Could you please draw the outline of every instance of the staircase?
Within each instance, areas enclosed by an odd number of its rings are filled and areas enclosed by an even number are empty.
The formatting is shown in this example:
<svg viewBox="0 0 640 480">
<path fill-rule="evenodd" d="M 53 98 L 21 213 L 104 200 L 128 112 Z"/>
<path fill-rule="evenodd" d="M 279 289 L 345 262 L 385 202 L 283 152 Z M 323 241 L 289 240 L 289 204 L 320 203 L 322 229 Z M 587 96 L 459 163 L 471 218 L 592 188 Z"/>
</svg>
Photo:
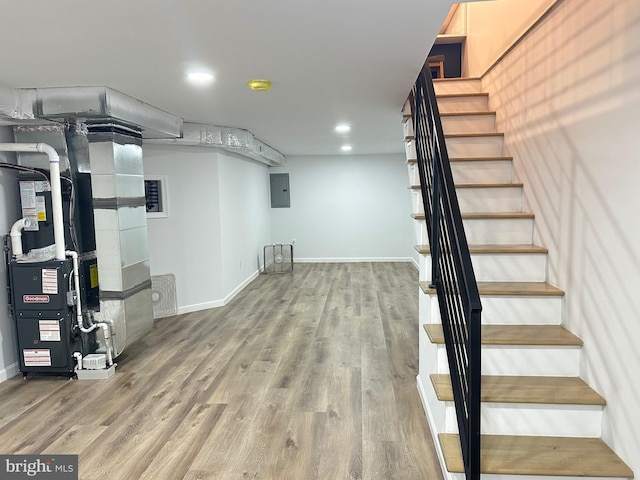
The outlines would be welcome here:
<svg viewBox="0 0 640 480">
<path fill-rule="evenodd" d="M 573 477 L 632 478 L 634 474 L 600 438 L 605 400 L 578 376 L 582 341 L 562 326 L 563 291 L 547 283 L 547 249 L 533 243 L 534 215 L 523 210 L 523 184 L 513 182 L 512 159 L 503 153 L 503 134 L 495 131 L 495 112 L 489 111 L 488 94 L 481 92 L 480 79 L 452 79 L 434 81 L 444 131 L 464 224 L 483 305 L 482 359 L 481 466 L 483 480 L 505 480 L 504 475 L 524 476 L 528 479 L 565 479 Z M 420 349 L 418 387 L 446 479 L 463 480 L 464 476 L 452 393 L 436 294 L 429 287 L 431 268 L 427 232 L 417 170 L 410 111 L 405 111 L 403 119 L 407 157 L 420 259 Z"/>
</svg>

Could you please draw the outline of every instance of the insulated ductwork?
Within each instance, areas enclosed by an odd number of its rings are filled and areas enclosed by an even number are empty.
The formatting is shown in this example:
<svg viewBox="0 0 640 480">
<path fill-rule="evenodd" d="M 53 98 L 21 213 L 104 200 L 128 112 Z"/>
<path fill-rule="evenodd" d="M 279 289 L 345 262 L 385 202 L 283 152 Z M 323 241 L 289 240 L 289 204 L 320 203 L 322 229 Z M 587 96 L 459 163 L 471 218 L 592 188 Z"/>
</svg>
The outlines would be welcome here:
<svg viewBox="0 0 640 480">
<path fill-rule="evenodd" d="M 106 87 L 66 87 L 23 89 L 12 89 L 0 86 L 0 125 L 14 125 L 39 123 L 64 122 L 70 119 L 80 120 L 92 125 L 98 125 L 104 120 L 107 124 L 115 120 L 122 125 L 129 125 L 138 130 L 145 141 L 192 146 L 217 147 L 252 159 L 271 166 L 282 166 L 284 162 L 284 155 L 257 138 L 249 130 L 222 126 L 183 122 L 177 117 L 138 100 Z"/>
<path fill-rule="evenodd" d="M 249 131 L 244 129 L 186 122 L 183 125 L 183 137 L 166 140 L 153 140 L 152 143 L 166 143 L 189 146 L 210 147 L 217 147 L 244 156 L 271 166 L 280 166 L 284 164 L 284 155 L 258 139 Z"/>
<path fill-rule="evenodd" d="M 18 90 L 0 86 L 0 125 L 14 125 L 28 122 L 35 119 L 34 109 L 35 101 L 35 89 L 24 89 Z"/>
<path fill-rule="evenodd" d="M 89 125 L 100 125 L 103 121 L 110 125 L 115 121 L 123 128 L 128 126 L 144 139 L 151 139 L 180 137 L 182 132 L 182 119 L 176 116 L 114 90 L 106 87 L 67 87 L 20 89 L 13 89 L 0 86 L 0 125 L 16 125 L 28 123 L 46 123 L 83 122 Z"/>
<path fill-rule="evenodd" d="M 78 195 L 78 208 L 88 206 L 91 222 L 79 220 L 76 225 L 80 228 L 89 228 L 95 235 L 91 249 L 97 261 L 99 284 L 99 312 L 91 311 L 98 323 L 108 325 L 113 335 L 111 342 L 114 357 L 122 353 L 126 346 L 144 337 L 153 327 L 150 270 L 147 237 L 142 150 L 142 139 L 172 138 L 182 136 L 182 119 L 106 87 L 75 87 L 71 88 L 46 88 L 15 90 L 0 89 L 0 125 L 13 125 L 15 141 L 32 143 L 48 140 L 59 153 L 74 180 L 74 194 Z M 42 159 L 29 152 L 23 153 L 18 156 L 18 165 L 46 169 Z M 89 184 L 81 183 L 82 175 L 90 176 Z M 87 256 L 81 248 L 79 254 Z"/>
</svg>

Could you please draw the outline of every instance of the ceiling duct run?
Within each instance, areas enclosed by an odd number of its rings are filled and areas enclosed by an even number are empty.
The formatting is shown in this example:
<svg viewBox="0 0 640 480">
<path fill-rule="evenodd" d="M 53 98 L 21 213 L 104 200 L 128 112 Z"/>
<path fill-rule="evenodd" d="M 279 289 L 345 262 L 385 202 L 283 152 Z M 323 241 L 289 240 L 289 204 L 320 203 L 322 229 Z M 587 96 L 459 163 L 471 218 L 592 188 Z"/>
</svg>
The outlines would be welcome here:
<svg viewBox="0 0 640 480">
<path fill-rule="evenodd" d="M 185 122 L 183 126 L 183 137 L 163 140 L 155 140 L 151 143 L 170 144 L 205 147 L 217 147 L 252 159 L 271 166 L 282 166 L 284 162 L 284 155 L 255 137 L 249 130 L 237 128 Z"/>
<path fill-rule="evenodd" d="M 180 137 L 182 133 L 182 119 L 167 112 L 106 87 L 65 87 L 22 89 L 12 89 L 0 86 L 0 125 L 8 125 L 79 122 L 85 122 L 89 124 L 111 123 L 115 122 L 140 133 L 143 139 Z"/>
<path fill-rule="evenodd" d="M 0 126 L 7 125 L 62 123 L 71 119 L 75 122 L 79 120 L 92 124 L 98 124 L 102 121 L 110 123 L 114 120 L 123 125 L 129 125 L 139 130 L 145 142 L 164 143 L 193 146 L 217 147 L 252 159 L 271 166 L 280 166 L 284 164 L 284 155 L 255 137 L 251 132 L 245 129 L 185 122 L 178 117 L 107 87 L 65 87 L 22 89 L 13 89 L 0 86 Z"/>
</svg>

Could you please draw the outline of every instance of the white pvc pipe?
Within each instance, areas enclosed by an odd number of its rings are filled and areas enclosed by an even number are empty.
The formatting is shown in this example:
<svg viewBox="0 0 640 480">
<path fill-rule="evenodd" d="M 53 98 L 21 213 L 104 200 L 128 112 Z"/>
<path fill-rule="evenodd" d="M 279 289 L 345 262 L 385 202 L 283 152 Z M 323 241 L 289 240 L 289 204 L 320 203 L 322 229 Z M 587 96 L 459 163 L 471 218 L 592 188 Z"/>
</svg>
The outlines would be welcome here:
<svg viewBox="0 0 640 480">
<path fill-rule="evenodd" d="M 111 366 L 113 362 L 110 344 L 110 332 L 109 327 L 105 322 L 95 323 L 86 329 L 83 324 L 81 297 L 79 278 L 78 255 L 76 251 L 65 251 L 66 255 L 72 258 L 74 281 L 74 288 L 76 292 L 76 315 L 77 325 L 81 332 L 85 333 L 89 333 L 100 327 L 103 331 L 106 345 L 107 363 L 107 367 Z"/>
<path fill-rule="evenodd" d="M 29 218 L 22 218 L 17 221 L 12 225 L 11 229 L 10 234 L 12 253 L 16 258 L 23 255 L 22 242 L 21 238 L 23 229 L 30 226 L 31 222 Z"/>
<path fill-rule="evenodd" d="M 50 179 L 52 199 L 55 252 L 55 256 L 56 260 L 65 260 L 65 248 L 63 224 L 63 215 L 60 178 L 59 157 L 55 149 L 49 145 L 44 143 L 0 143 L 0 151 L 29 152 L 39 152 L 47 154 L 49 158 L 50 168 Z"/>
<path fill-rule="evenodd" d="M 82 358 L 82 353 L 80 352 L 74 352 L 73 356 L 76 360 L 77 366 L 77 370 L 82 370 L 83 368 Z"/>
</svg>

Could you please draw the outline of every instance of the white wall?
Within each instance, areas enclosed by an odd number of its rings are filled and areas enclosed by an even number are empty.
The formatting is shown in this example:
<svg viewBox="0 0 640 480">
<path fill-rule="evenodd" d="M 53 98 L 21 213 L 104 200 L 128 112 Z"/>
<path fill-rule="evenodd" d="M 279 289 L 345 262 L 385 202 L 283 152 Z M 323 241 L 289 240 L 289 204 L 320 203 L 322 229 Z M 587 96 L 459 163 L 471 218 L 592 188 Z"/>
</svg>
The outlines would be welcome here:
<svg viewBox="0 0 640 480">
<path fill-rule="evenodd" d="M 15 330 L 13 323 L 13 319 L 9 316 L 7 307 L 8 303 L 6 284 L 6 268 L 4 257 L 0 257 L 0 382 L 17 374 L 18 370 Z M 21 216 L 18 203 L 18 196 L 16 174 L 11 170 L 0 168 L 0 236 L 8 234 L 12 224 Z M 0 127 L 0 142 L 13 142 L 12 130 L 8 127 Z M 0 152 L 0 162 L 6 162 L 15 163 L 15 154 Z"/>
<path fill-rule="evenodd" d="M 261 246 L 270 242 L 267 167 L 247 159 L 210 148 L 149 144 L 143 144 L 144 174 L 166 175 L 168 179 L 168 218 L 148 218 L 149 246 L 152 275 L 172 273 L 176 276 L 177 301 L 180 313 L 224 305 L 239 288 L 256 275 L 258 270 L 256 257 L 261 250 Z M 240 268 L 240 258 L 244 262 Z"/>
<path fill-rule="evenodd" d="M 270 173 L 290 173 L 291 208 L 271 208 L 272 227 L 274 242 L 290 243 L 295 237 L 297 244 L 293 251 L 295 259 L 312 261 L 333 260 L 345 261 L 358 260 L 403 260 L 418 259 L 414 249 L 415 238 L 411 216 L 411 200 L 407 170 L 404 154 L 386 155 L 356 155 L 287 157 L 285 167 L 270 168 Z"/>
<path fill-rule="evenodd" d="M 527 205 L 536 215 L 535 239 L 549 248 L 549 281 L 566 290 L 565 325 L 584 340 L 581 375 L 608 400 L 603 422 L 603 438 L 638 475 L 640 471 L 640 434 L 637 427 L 637 415 L 640 387 L 637 377 L 640 370 L 640 294 L 640 258 L 638 208 L 640 197 L 640 149 L 638 145 L 640 124 L 640 4 L 637 0 L 566 0 L 483 80 L 483 86 L 490 94 L 491 109 L 498 109 L 498 129 L 505 131 L 506 150 L 513 155 L 517 176 L 524 184 Z"/>
<path fill-rule="evenodd" d="M 263 247 L 271 242 L 270 206 L 269 193 L 268 166 L 222 151 L 219 155 L 219 183 L 222 265 L 223 288 L 227 295 L 232 294 L 258 273 L 262 262 Z"/>
<path fill-rule="evenodd" d="M 452 29 L 460 30 L 460 23 L 465 22 L 466 38 L 464 59 L 466 64 L 466 76 L 473 77 L 479 77 L 495 62 L 508 46 L 521 36 L 556 0 L 494 0 L 468 3 L 463 4 L 452 21 Z"/>
</svg>

